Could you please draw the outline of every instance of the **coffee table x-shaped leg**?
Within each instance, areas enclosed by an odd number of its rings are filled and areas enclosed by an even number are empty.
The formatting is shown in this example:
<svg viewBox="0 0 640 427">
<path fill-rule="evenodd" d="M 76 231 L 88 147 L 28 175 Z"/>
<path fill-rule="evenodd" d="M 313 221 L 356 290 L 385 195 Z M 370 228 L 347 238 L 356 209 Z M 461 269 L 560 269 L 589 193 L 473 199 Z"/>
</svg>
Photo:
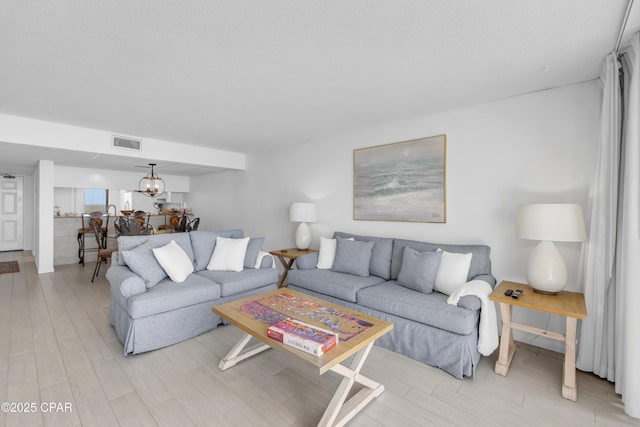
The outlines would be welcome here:
<svg viewBox="0 0 640 427">
<path fill-rule="evenodd" d="M 328 405 L 320 421 L 318 426 L 343 426 L 350 420 L 371 401 L 384 392 L 384 385 L 364 376 L 360 372 L 374 343 L 373 341 L 357 351 L 349 366 L 338 364 L 327 369 L 342 376 L 343 378 Z M 219 363 L 218 368 L 223 371 L 234 366 L 239 362 L 270 348 L 270 345 L 262 344 L 243 351 L 253 336 L 246 332 L 241 339 Z M 349 399 L 345 400 L 355 383 L 365 386 Z"/>
</svg>

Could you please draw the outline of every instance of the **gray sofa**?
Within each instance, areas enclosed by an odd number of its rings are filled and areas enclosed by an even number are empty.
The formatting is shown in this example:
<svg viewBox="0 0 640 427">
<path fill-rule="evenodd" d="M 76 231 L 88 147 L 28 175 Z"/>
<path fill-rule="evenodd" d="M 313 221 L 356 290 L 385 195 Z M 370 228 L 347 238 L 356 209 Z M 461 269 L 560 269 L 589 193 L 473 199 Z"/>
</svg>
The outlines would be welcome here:
<svg viewBox="0 0 640 427">
<path fill-rule="evenodd" d="M 222 323 L 222 319 L 211 311 L 213 306 L 254 294 L 276 289 L 278 276 L 271 256 L 258 257 L 263 238 L 251 239 L 246 252 L 243 271 L 210 271 L 206 268 L 215 248 L 216 237 L 243 238 L 243 230 L 218 231 L 193 231 L 188 233 L 162 234 L 147 236 L 122 236 L 118 238 L 118 251 L 113 253 L 111 266 L 106 275 L 111 287 L 110 322 L 123 346 L 125 354 L 141 353 L 177 343 L 213 329 Z M 194 270 L 182 283 L 173 282 L 154 258 L 152 249 L 167 245 L 173 239 L 193 262 Z M 256 269 L 256 259 L 262 263 Z"/>
<path fill-rule="evenodd" d="M 288 284 L 289 288 L 381 318 L 394 323 L 394 329 L 376 341 L 376 345 L 392 350 L 424 363 L 440 368 L 457 378 L 472 376 L 481 356 L 477 349 L 481 302 L 478 297 L 471 295 L 463 296 L 456 306 L 447 303 L 448 296 L 435 290 L 429 294 L 400 285 L 397 280 L 402 266 L 405 247 L 409 247 L 421 253 L 433 252 L 439 249 L 454 253 L 473 253 L 466 281 L 483 280 L 494 288 L 496 281 L 491 272 L 490 247 L 483 245 L 469 245 L 437 244 L 408 240 L 355 235 L 336 231 L 334 238 L 343 239 L 352 238 L 358 241 L 373 242 L 369 260 L 369 270 L 363 274 L 352 274 L 348 272 L 335 271 L 336 265 L 331 269 L 316 269 L 319 253 L 309 254 L 296 259 L 296 268 L 288 272 Z"/>
</svg>

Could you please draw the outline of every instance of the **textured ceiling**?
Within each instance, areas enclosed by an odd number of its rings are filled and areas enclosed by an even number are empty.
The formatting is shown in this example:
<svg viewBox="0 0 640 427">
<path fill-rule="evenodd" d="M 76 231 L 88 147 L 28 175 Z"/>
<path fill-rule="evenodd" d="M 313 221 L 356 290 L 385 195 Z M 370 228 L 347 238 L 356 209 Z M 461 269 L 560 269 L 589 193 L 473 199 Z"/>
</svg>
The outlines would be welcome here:
<svg viewBox="0 0 640 427">
<path fill-rule="evenodd" d="M 357 129 L 597 78 L 604 56 L 614 48 L 628 0 L 322 0 L 196 0 L 43 1 L 3 0 L 0 4 L 0 113 L 27 117 L 139 136 L 242 152 L 250 152 L 317 139 Z M 625 34 L 625 40 L 640 27 L 637 4 Z"/>
</svg>

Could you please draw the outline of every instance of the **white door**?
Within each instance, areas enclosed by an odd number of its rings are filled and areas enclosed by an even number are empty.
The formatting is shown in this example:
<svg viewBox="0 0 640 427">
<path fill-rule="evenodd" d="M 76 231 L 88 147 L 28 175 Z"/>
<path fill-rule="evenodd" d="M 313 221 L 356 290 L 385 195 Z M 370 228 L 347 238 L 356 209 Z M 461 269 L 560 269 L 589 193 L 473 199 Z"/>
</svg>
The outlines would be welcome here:
<svg viewBox="0 0 640 427">
<path fill-rule="evenodd" d="M 6 177 L 0 177 L 0 251 L 23 250 L 23 177 Z"/>
</svg>

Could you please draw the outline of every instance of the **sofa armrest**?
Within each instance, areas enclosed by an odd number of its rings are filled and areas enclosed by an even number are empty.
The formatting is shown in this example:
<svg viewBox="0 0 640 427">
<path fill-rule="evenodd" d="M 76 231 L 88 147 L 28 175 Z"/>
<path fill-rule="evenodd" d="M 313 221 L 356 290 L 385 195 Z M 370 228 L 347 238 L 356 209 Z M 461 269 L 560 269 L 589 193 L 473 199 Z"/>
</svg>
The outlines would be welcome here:
<svg viewBox="0 0 640 427">
<path fill-rule="evenodd" d="M 481 309 L 481 301 L 477 296 L 473 295 L 466 295 L 461 297 L 457 304 L 458 307 L 467 309 L 472 311 L 476 311 Z"/>
<path fill-rule="evenodd" d="M 482 304 L 480 300 L 477 296 L 473 295 L 466 295 L 461 297 L 456 306 L 463 308 L 475 311 L 476 310 L 480 310 Z M 481 280 L 487 282 L 492 288 L 495 286 L 496 280 L 492 275 L 488 274 L 484 274 L 475 276 L 472 280 Z"/>
<path fill-rule="evenodd" d="M 478 275 L 470 279 L 471 280 L 482 280 L 486 282 L 493 288 L 495 287 L 497 281 L 496 280 L 491 274 L 481 274 L 483 275 Z"/>
<path fill-rule="evenodd" d="M 114 265 L 122 265 L 123 263 L 121 260 L 122 257 L 121 256 L 119 252 L 120 251 L 115 251 L 112 253 L 111 260 L 111 264 Z"/>
<path fill-rule="evenodd" d="M 295 263 L 297 269 L 305 270 L 308 269 L 314 269 L 317 267 L 319 252 L 315 252 L 309 254 L 303 255 L 296 258 Z"/>
<path fill-rule="evenodd" d="M 106 276 L 107 280 L 110 282 L 111 288 L 111 292 L 117 291 L 126 298 L 146 292 L 147 288 L 143 279 L 125 266 L 113 265 L 108 270 Z"/>
<path fill-rule="evenodd" d="M 273 256 L 267 252 L 261 251 L 259 251 L 255 268 L 260 268 L 258 269 L 267 268 L 275 268 L 275 265 Z"/>
</svg>

